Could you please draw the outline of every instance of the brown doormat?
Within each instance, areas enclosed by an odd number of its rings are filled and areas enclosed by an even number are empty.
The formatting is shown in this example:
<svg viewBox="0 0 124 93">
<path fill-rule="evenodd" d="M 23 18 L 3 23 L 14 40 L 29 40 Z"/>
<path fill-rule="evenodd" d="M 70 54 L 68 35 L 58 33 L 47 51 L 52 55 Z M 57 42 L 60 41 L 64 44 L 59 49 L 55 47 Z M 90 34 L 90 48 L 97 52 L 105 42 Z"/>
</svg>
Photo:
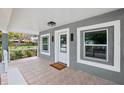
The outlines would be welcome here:
<svg viewBox="0 0 124 93">
<path fill-rule="evenodd" d="M 59 63 L 54 63 L 49 65 L 51 66 L 57 69 L 57 70 L 61 70 L 67 67 L 66 64 L 65 64 L 58 62 Z"/>
</svg>

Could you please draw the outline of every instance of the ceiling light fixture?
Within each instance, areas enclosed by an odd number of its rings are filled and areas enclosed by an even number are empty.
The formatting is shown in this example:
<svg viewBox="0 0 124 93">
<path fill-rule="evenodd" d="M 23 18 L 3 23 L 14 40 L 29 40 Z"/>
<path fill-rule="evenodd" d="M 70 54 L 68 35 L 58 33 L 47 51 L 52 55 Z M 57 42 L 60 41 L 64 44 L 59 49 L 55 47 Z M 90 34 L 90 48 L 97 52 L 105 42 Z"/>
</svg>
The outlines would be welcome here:
<svg viewBox="0 0 124 93">
<path fill-rule="evenodd" d="M 50 21 L 46 24 L 51 27 L 56 26 L 56 22 L 52 21 Z"/>
</svg>

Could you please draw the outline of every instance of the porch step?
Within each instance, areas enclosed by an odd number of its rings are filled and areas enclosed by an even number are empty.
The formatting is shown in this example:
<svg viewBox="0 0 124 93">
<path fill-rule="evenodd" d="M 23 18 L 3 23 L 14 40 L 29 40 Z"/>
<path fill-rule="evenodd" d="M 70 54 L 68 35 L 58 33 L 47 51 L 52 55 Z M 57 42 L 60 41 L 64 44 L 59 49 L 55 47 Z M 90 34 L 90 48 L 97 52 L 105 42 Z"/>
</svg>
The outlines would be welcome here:
<svg viewBox="0 0 124 93">
<path fill-rule="evenodd" d="M 18 68 L 12 68 L 14 69 L 9 69 L 8 72 L 8 85 L 27 85 L 26 81 L 25 80 L 20 72 Z"/>
</svg>

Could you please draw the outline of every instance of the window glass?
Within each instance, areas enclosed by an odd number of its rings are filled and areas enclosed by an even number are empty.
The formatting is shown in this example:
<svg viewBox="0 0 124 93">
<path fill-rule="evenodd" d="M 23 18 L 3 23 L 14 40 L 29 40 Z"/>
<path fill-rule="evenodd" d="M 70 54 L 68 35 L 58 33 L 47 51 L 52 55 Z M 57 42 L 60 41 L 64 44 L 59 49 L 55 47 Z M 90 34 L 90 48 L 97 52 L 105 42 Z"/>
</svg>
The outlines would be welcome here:
<svg viewBox="0 0 124 93">
<path fill-rule="evenodd" d="M 85 56 L 88 57 L 98 58 L 102 59 L 106 59 L 106 46 L 85 46 Z"/>
<path fill-rule="evenodd" d="M 67 38 L 66 34 L 62 34 L 64 35 L 60 35 L 60 52 L 67 52 Z"/>
<path fill-rule="evenodd" d="M 83 54 L 85 59 L 86 58 L 93 59 L 100 60 L 98 59 L 103 60 L 107 60 L 107 50 L 108 52 L 107 47 L 108 47 L 107 44 L 107 29 L 102 29 L 104 30 L 98 29 L 100 30 L 95 30 L 83 32 L 83 35 L 80 36 L 84 36 L 83 37 L 81 41 L 84 41 L 84 43 L 80 43 L 83 45 L 84 50 Z"/>
<path fill-rule="evenodd" d="M 42 44 L 43 48 L 42 49 L 46 51 L 48 50 L 48 35 L 47 37 L 43 37 L 42 39 L 42 43 L 43 45 Z"/>
<path fill-rule="evenodd" d="M 90 32 L 86 32 L 85 35 L 85 44 L 106 44 L 107 42 L 106 38 L 107 40 L 106 35 L 106 30 L 101 30 L 103 31 Z"/>
</svg>

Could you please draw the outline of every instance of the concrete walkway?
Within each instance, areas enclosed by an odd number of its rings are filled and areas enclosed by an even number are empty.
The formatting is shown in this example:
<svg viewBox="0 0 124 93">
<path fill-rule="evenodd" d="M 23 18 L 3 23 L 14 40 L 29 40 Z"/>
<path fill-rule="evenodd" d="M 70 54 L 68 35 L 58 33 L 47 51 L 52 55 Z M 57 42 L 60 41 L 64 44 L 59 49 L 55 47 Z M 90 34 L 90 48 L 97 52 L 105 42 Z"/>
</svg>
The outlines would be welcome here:
<svg viewBox="0 0 124 93">
<path fill-rule="evenodd" d="M 18 68 L 13 68 L 8 70 L 8 75 L 7 73 L 8 77 L 8 85 L 27 85 L 27 82 L 26 84 L 25 80 L 20 72 Z"/>
</svg>

